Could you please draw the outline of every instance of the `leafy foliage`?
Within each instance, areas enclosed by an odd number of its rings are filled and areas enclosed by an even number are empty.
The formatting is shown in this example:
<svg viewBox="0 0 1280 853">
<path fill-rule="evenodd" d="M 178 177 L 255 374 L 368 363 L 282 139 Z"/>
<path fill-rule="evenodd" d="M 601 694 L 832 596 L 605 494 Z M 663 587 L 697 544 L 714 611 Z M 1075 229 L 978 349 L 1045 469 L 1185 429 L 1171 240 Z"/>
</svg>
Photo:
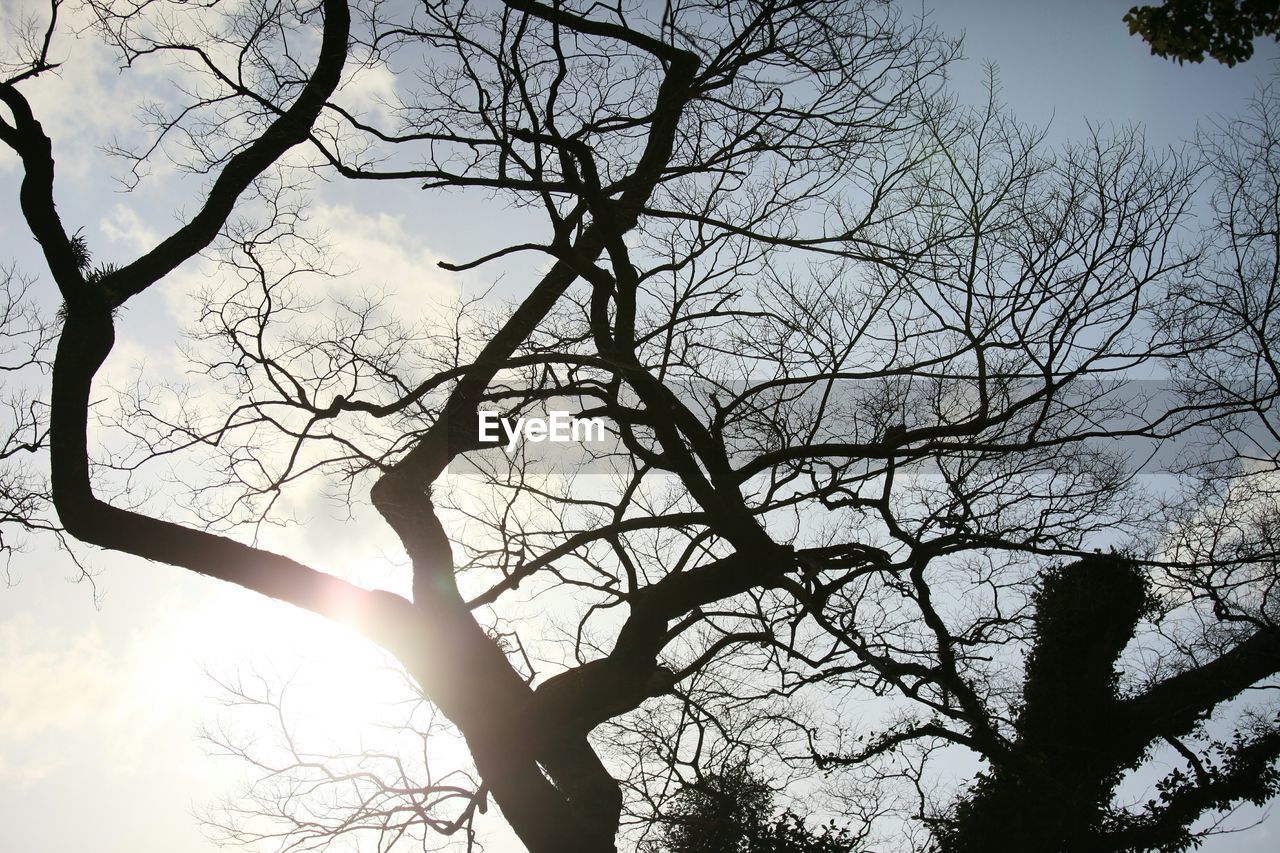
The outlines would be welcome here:
<svg viewBox="0 0 1280 853">
<path fill-rule="evenodd" d="M 1221 63 L 1231 66 L 1251 58 L 1254 52 L 1254 38 L 1268 35 L 1280 38 L 1280 4 L 1274 0 L 1167 0 L 1161 6 L 1132 7 L 1124 17 L 1131 34 L 1139 35 L 1150 45 L 1152 54 L 1179 61 L 1203 62 L 1206 54 Z"/>
<path fill-rule="evenodd" d="M 665 853 L 848 853 L 853 850 L 853 838 L 848 831 L 830 823 L 815 832 L 808 829 L 803 819 L 791 810 L 775 813 L 773 792 L 766 783 L 743 765 L 737 765 L 720 773 L 706 776 L 701 783 L 687 786 L 678 794 L 666 818 L 669 822 L 665 834 Z"/>
</svg>

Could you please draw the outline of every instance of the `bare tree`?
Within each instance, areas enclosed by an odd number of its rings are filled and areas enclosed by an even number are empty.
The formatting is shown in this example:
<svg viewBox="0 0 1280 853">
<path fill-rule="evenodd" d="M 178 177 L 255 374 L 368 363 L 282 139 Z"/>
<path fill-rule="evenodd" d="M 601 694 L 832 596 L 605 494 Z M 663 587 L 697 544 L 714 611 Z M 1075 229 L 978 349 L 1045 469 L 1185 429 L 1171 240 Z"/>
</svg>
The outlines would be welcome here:
<svg viewBox="0 0 1280 853">
<path fill-rule="evenodd" d="M 1235 219 L 1192 238 L 1200 162 L 1191 154 L 1150 152 L 1135 132 L 1103 133 L 1056 151 L 998 105 L 960 106 L 940 86 L 956 45 L 882 2 L 578 3 L 248 3 L 230 7 L 92 0 L 97 27 L 129 66 L 175 58 L 189 74 L 172 102 L 148 109 L 150 136 L 127 156 L 132 182 L 163 156 L 207 178 L 194 212 L 150 250 L 120 265 L 97 265 L 55 210 L 51 145 L 21 89 L 45 71 L 58 17 L 0 89 L 8 113 L 0 137 L 23 161 L 22 211 L 65 303 L 53 374 L 49 442 L 52 494 L 61 522 L 74 538 L 229 581 L 355 627 L 392 654 L 470 747 L 476 778 L 416 779 L 391 755 L 375 770 L 318 762 L 301 746 L 267 770 L 287 784 L 251 810 L 279 828 L 231 832 L 241 842 L 272 836 L 299 850 L 346 832 L 378 833 L 380 847 L 464 830 L 490 796 L 530 851 L 614 850 L 621 823 L 643 828 L 685 782 L 750 759 L 795 772 L 840 769 L 858 834 L 919 818 L 946 849 L 993 815 L 1061 794 L 1047 774 L 1081 773 L 1078 800 L 1042 838 L 1088 837 L 1097 849 L 1128 849 L 1262 790 L 1231 788 L 1238 756 L 1271 768 L 1275 737 L 1263 725 L 1213 770 L 1183 738 L 1217 708 L 1272 677 L 1280 664 L 1269 590 L 1274 553 L 1253 527 L 1239 534 L 1244 556 L 1187 553 L 1217 505 L 1193 488 L 1179 505 L 1138 476 L 1166 450 L 1268 406 L 1254 388 L 1242 400 L 1158 393 L 1132 380 L 1154 370 L 1212 369 L 1206 354 L 1269 353 L 1249 331 L 1256 307 L 1204 318 L 1202 282 L 1220 282 L 1221 241 L 1262 239 Z M 358 294 L 325 305 L 306 284 L 334 271 L 305 215 L 314 175 L 478 193 L 520 208 L 537 226 L 447 270 L 523 270 L 528 280 L 511 304 L 469 303 L 424 330 Z M 87 438 L 93 380 L 113 346 L 115 313 L 200 252 L 219 261 L 222 276 L 202 295 L 187 356 L 222 402 L 139 385 L 113 425 L 134 450 L 92 461 Z M 361 588 L 249 543 L 253 525 L 278 519 L 277 496 L 321 478 L 376 509 L 408 554 L 412 595 Z M 484 410 L 518 419 L 566 399 L 578 417 L 603 417 L 617 442 L 585 449 L 580 477 L 561 460 L 550 470 L 480 428 Z M 191 460 L 191 522 L 101 500 L 93 472 L 144 467 L 155 458 Z M 1132 813 L 1112 803 L 1120 776 L 1163 737 L 1200 772 L 1169 782 L 1170 804 Z M 926 773 L 940 743 L 971 750 L 992 768 L 962 803 L 931 797 Z M 392 103 L 375 116 L 343 102 L 343 81 L 360 68 L 403 73 Z M 879 697 L 884 719 L 851 748 L 861 722 L 840 705 L 842 696 Z M 1088 625 L 1062 598 L 1134 588 Z M 348 811 L 306 812 L 297 792 L 346 788 Z M 1081 725 L 1118 716 L 1132 724 L 1114 750 Z M 531 594 L 555 605 L 556 623 L 521 616 Z M 1171 469 L 1187 483 L 1206 483 L 1202 462 L 1183 457 Z M 1065 659 L 1091 691 L 1067 691 L 1053 679 Z M 274 708 L 279 698 L 232 685 L 241 702 Z M 1249 593 L 1231 584 L 1241 566 L 1253 573 Z M 1124 559 L 1091 559 L 1108 545 L 1126 548 Z M 1063 726 L 1084 754 L 1062 752 Z"/>
<path fill-rule="evenodd" d="M 57 525 L 50 517 L 49 488 L 36 460 L 47 444 L 47 415 L 45 402 L 38 397 L 39 378 L 47 374 L 54 330 L 51 324 L 45 321 L 28 296 L 29 283 L 12 267 L 0 269 L 0 374 L 3 378 L 4 395 L 0 405 L 3 416 L 0 420 L 0 550 L 7 574 L 13 554 L 22 548 L 26 535 L 33 531 L 58 531 Z"/>
</svg>

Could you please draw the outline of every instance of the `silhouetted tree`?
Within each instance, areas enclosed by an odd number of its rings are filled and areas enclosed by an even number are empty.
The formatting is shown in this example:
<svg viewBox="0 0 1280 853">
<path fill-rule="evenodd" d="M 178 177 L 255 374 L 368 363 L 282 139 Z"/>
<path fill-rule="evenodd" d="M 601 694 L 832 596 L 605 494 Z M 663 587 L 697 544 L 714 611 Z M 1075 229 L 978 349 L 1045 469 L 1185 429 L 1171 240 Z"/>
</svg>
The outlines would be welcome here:
<svg viewBox="0 0 1280 853">
<path fill-rule="evenodd" d="M 1119 557 L 1095 557 L 1047 575 L 1035 599 L 1034 632 L 1014 734 L 1001 753 L 988 756 L 991 766 L 941 829 L 942 851 L 1046 850 L 1075 851 L 1184 850 L 1196 845 L 1188 826 L 1209 808 L 1227 808 L 1240 800 L 1261 804 L 1280 791 L 1280 780 L 1273 766 L 1280 746 L 1280 720 L 1260 720 L 1246 733 L 1237 733 L 1231 745 L 1212 744 L 1217 761 L 1196 759 L 1179 739 L 1195 731 L 1213 707 L 1274 667 L 1280 644 L 1274 634 L 1259 634 L 1214 662 L 1214 669 L 1189 672 L 1139 696 L 1123 696 L 1118 689 L 1117 659 L 1133 638 L 1141 618 L 1154 606 L 1141 570 Z M 1153 743 L 1164 739 L 1191 761 L 1194 774 L 1176 771 L 1160 785 L 1160 795 L 1138 815 L 1111 806 L 1123 773 L 1141 763 Z"/>
<path fill-rule="evenodd" d="M 907 833 L 906 848 L 960 844 L 1013 809 L 1061 796 L 1071 808 L 1036 832 L 1052 839 L 1186 832 L 1196 816 L 1272 790 L 1239 787 L 1243 769 L 1273 768 L 1272 704 L 1241 712 L 1237 699 L 1279 671 L 1271 494 L 1275 252 L 1272 196 L 1266 108 L 1213 144 L 1233 157 L 1151 152 L 1136 132 L 1099 133 L 1056 150 L 991 101 L 964 108 L 941 88 L 955 45 L 888 4 L 866 0 L 605 6 L 588 2 L 202 4 L 93 0 L 96 27 L 130 67 L 169 58 L 186 64 L 169 102 L 150 105 L 128 178 L 147 181 L 150 159 L 169 155 L 208 183 L 177 228 L 131 261 L 102 262 L 124 248 L 87 246 L 55 209 L 52 145 L 22 90 L 49 69 L 56 22 L 0 84 L 0 140 L 21 158 L 21 209 L 64 302 L 48 407 L 52 497 L 62 524 L 77 539 L 228 581 L 354 627 L 396 657 L 426 701 L 466 738 L 476 773 L 443 781 L 384 754 L 343 772 L 291 746 L 242 818 L 266 820 L 271 832 L 229 822 L 225 840 L 299 848 L 372 832 L 380 849 L 469 830 L 490 799 L 534 853 L 614 851 L 619 829 L 649 834 L 685 782 L 751 758 L 783 775 L 827 771 L 855 838 Z M 359 182 L 408 181 L 519 208 L 477 259 L 441 266 L 520 277 L 510 304 L 471 303 L 420 327 L 376 294 L 327 298 L 315 283 L 332 270 L 306 220 L 311 173 Z M 409 558 L 404 594 L 363 588 L 253 544 L 253 526 L 279 518 L 278 498 L 322 479 L 376 509 Z M 91 442 L 90 402 L 124 307 L 202 251 L 222 273 L 201 294 L 185 353 L 194 388 L 135 387 L 93 428 L 132 444 Z M 477 428 L 482 409 L 517 418 L 564 399 L 577 415 L 606 418 L 617 443 L 581 448 L 589 470 L 504 450 Z M 1161 737 L 1198 773 L 1167 778 L 1164 801 L 1126 810 L 1112 800 L 1123 772 L 1165 761 L 1148 747 Z M 186 488 L 126 507 L 100 497 L 104 470 L 142 476 L 154 460 L 185 460 Z M 930 794 L 932 758 L 949 745 L 990 765 L 967 798 Z M 394 102 L 365 113 L 342 97 L 360 69 L 397 78 Z M 1129 555 L 1109 571 L 1054 568 L 1114 544 Z M 1120 596 L 1069 627 L 1071 588 Z M 1118 705 L 1135 722 L 1089 739 L 1083 723 L 1113 719 Z M 1204 177 L 1218 188 L 1207 222 L 1194 217 Z M 526 619 L 530 599 L 556 614 L 555 626 Z M 1138 380 L 1164 371 L 1180 379 L 1161 390 Z M 784 816 L 773 840 L 806 832 Z M 334 797 L 315 811 L 297 791 Z M 1066 790 L 1040 775 L 1077 773 Z"/>
</svg>

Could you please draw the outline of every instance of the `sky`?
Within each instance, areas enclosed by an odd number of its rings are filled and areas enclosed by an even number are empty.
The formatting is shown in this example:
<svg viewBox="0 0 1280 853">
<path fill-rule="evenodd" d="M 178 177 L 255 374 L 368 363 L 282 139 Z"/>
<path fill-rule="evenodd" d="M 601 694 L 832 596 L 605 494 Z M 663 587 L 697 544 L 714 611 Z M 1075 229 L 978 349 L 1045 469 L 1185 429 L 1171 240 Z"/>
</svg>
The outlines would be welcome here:
<svg viewBox="0 0 1280 853">
<path fill-rule="evenodd" d="M 245 776 L 240 761 L 208 758 L 197 733 L 226 715 L 214 680 L 252 671 L 299 672 L 302 695 L 336 726 L 371 714 L 372 700 L 390 693 L 377 651 L 323 621 L 179 570 L 107 554 L 91 554 L 97 588 L 67 580 L 76 573 L 64 555 L 37 543 L 14 563 L 10 587 L 0 589 L 0 848 L 38 853 L 203 853 L 217 849 L 202 833 L 194 815 L 228 794 Z M 994 63 L 1002 97 L 1022 120 L 1048 127 L 1053 140 L 1077 137 L 1091 124 L 1142 125 L 1152 145 L 1178 144 L 1205 122 L 1234 112 L 1276 71 L 1276 48 L 1265 44 L 1252 61 L 1231 70 L 1214 64 L 1182 66 L 1156 58 L 1120 22 L 1128 1 L 956 0 L 929 12 L 939 28 L 965 37 L 965 60 L 952 70 L 952 82 L 963 99 L 980 99 L 986 63 Z M 129 257 L 166 230 L 184 197 L 167 175 L 156 175 L 135 194 L 121 194 L 97 145 L 127 130 L 138 93 L 162 82 L 143 73 L 118 74 L 108 54 L 87 36 L 64 40 L 65 71 L 34 88 L 39 115 L 55 141 L 62 214 L 110 259 Z M 486 282 L 445 277 L 434 262 L 468 257 L 514 215 L 453 197 L 428 196 L 408 187 L 353 188 L 333 183 L 322 188 L 312 215 L 330 228 L 336 252 L 364 259 L 354 278 L 372 287 L 393 286 L 406 310 L 427 310 Z M 140 363 L 157 382 L 178 374 L 169 327 L 189 309 L 183 293 L 198 285 L 206 271 L 192 264 L 119 319 L 120 343 L 106 369 L 105 381 L 124 383 Z M 267 545 L 373 586 L 400 583 L 389 541 L 375 520 L 360 516 L 350 523 L 272 532 Z M 17 212 L 17 163 L 6 151 L 0 154 L 0 260 L 38 275 L 39 260 Z M 1273 850 L 1280 826 L 1272 819 L 1249 831 L 1213 839 L 1203 849 L 1212 853 Z M 293 508 L 305 518 L 324 519 L 332 510 L 319 498 Z M 44 6 L 32 0 L 0 0 L 0 17 Z M 374 75 L 349 97 L 371 96 L 391 84 Z M 520 849 L 494 829 L 494 853 Z M 1238 817 L 1243 824 L 1260 815 L 1252 811 Z"/>
</svg>

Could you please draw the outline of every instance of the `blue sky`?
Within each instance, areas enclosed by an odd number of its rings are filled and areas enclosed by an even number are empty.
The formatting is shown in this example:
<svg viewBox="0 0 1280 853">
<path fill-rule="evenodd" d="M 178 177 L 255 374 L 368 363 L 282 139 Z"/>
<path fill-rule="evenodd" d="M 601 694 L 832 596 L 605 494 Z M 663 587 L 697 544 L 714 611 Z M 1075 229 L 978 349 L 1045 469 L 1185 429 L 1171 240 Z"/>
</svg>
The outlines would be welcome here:
<svg viewBox="0 0 1280 853">
<path fill-rule="evenodd" d="M 217 849 L 200 835 L 191 812 L 226 794 L 243 770 L 236 762 L 207 760 L 195 736 L 199 726 L 219 713 L 206 667 L 224 672 L 241 659 L 288 670 L 300 666 L 303 646 L 316 646 L 312 656 L 342 656 L 338 670 L 378 661 L 372 650 L 351 643 L 341 630 L 170 568 L 96 554 L 102 602 L 96 607 L 88 586 L 66 583 L 71 566 L 55 551 L 36 547 L 15 566 L 16 585 L 0 591 L 0 830 L 4 849 L 53 853 L 201 853 Z M 1023 120 L 1049 126 L 1054 140 L 1074 139 L 1092 123 L 1143 125 L 1152 145 L 1176 145 L 1204 122 L 1234 113 L 1276 70 L 1277 50 L 1268 44 L 1244 67 L 1179 65 L 1152 57 L 1120 20 L 1129 2 L 963 0 L 933 9 L 930 16 L 945 31 L 965 34 L 965 61 L 953 68 L 953 82 L 962 99 L 979 99 L 987 61 L 996 64 L 1002 97 Z M 96 144 L 129 127 L 129 104 L 148 78 L 117 74 L 106 54 L 86 38 L 65 40 L 66 71 L 38 87 L 37 103 L 57 144 L 62 214 L 110 258 L 131 256 L 148 238 L 165 233 L 182 198 L 169 180 L 151 180 L 135 195 L 121 195 Z M 333 228 L 339 249 L 365 259 L 360 273 L 372 286 L 391 282 L 411 305 L 447 301 L 460 285 L 434 269 L 434 260 L 469 257 L 492 227 L 509 227 L 511 213 L 454 197 L 426 195 L 409 186 L 367 188 L 334 184 L 323 189 L 313 215 Z M 168 328 L 183 308 L 181 292 L 197 283 L 203 271 L 189 266 L 120 320 L 121 343 L 108 368 L 109 378 L 125 381 L 134 363 L 144 361 L 156 376 L 175 370 Z M 379 549 L 391 547 L 358 518 L 354 527 L 331 527 L 322 538 L 283 533 L 271 544 L 346 574 L 381 582 L 393 571 Z M 0 153 L 0 260 L 16 259 L 20 268 L 35 274 L 41 267 L 16 210 L 16 163 L 7 152 Z M 1212 841 L 1202 849 L 1216 853 L 1270 849 L 1276 834 L 1267 825 Z M 29 0 L 0 0 L 4 15 L 43 4 Z M 342 681 L 337 675 L 313 695 L 336 705 L 343 700 L 325 691 Z M 516 850 L 499 836 L 491 851 Z M 320 514 L 319 504 L 300 509 Z M 369 92 L 386 82 L 370 80 Z"/>
</svg>

